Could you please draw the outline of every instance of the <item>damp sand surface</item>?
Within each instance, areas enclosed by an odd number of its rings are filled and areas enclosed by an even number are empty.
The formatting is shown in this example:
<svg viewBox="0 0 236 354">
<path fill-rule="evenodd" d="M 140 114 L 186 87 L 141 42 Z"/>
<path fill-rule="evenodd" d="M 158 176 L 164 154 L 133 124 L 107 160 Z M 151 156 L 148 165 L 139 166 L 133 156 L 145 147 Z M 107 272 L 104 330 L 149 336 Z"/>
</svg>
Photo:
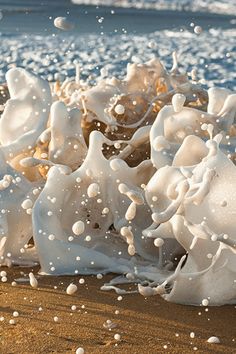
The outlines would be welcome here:
<svg viewBox="0 0 236 354">
<path fill-rule="evenodd" d="M 112 278 L 112 275 L 108 275 L 99 280 L 94 276 L 66 276 L 54 277 L 42 276 L 38 277 L 39 288 L 33 289 L 27 281 L 21 281 L 15 286 L 10 285 L 14 279 L 28 279 L 28 273 L 33 269 L 15 267 L 10 269 L 0 268 L 7 271 L 7 283 L 0 283 L 0 317 L 4 316 L 4 321 L 0 322 L 0 352 L 6 354 L 15 353 L 19 354 L 38 353 L 74 353 L 78 347 L 83 347 L 86 353 L 117 353 L 121 354 L 150 353 L 189 353 L 198 352 L 202 354 L 207 353 L 236 353 L 236 335 L 235 331 L 236 325 L 235 306 L 211 307 L 207 308 L 201 307 L 184 306 L 166 302 L 159 297 L 155 296 L 146 299 L 139 294 L 123 295 L 122 300 L 118 301 L 118 295 L 113 292 L 105 292 L 100 290 L 101 286 Z M 66 295 L 66 287 L 73 282 L 78 286 L 78 291 L 73 295 Z M 206 344 L 207 339 L 212 336 L 220 337 L 221 344 Z M 117 327 L 109 330 L 102 325 L 108 320 L 111 320 Z M 19 316 L 15 318 L 16 325 L 10 325 L 8 320 L 13 319 L 13 311 L 18 311 Z M 118 343 L 113 337 L 118 333 L 122 337 Z M 86 280 L 84 284 L 79 284 L 80 277 Z M 195 332 L 195 338 L 190 337 L 191 332 Z M 71 309 L 72 305 L 76 305 L 76 311 Z M 54 321 L 54 316 L 58 317 L 58 322 Z M 37 275 L 37 268 L 33 272 Z"/>
</svg>

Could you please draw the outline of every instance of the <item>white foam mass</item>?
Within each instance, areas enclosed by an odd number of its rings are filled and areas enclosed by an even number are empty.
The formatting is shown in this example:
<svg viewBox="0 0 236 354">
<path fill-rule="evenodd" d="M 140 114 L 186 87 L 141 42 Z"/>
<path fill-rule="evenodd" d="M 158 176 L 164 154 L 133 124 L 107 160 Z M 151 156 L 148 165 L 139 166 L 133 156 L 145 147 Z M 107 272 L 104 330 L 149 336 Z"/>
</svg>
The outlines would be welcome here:
<svg viewBox="0 0 236 354">
<path fill-rule="evenodd" d="M 206 306 L 236 303 L 236 252 L 235 213 L 236 205 L 234 193 L 236 180 L 235 153 L 236 142 L 235 138 L 236 94 L 227 89 L 212 88 L 207 91 L 198 83 L 189 81 L 187 75 L 179 71 L 176 53 L 172 69 L 169 73 L 157 58 L 142 64 L 128 64 L 126 77 L 122 79 L 101 77 L 97 85 L 90 87 L 78 78 L 51 84 L 23 69 L 11 69 L 6 76 L 11 97 L 8 101 L 0 121 L 0 212 L 0 263 L 9 266 L 16 264 L 32 265 L 39 262 L 42 274 L 97 274 L 100 279 L 101 274 L 111 272 L 126 275 L 124 282 L 138 282 L 138 292 L 145 296 L 159 295 L 168 301 Z M 126 291 L 114 286 L 121 282 L 120 278 L 102 286 L 104 290 L 114 290 L 121 295 Z M 29 273 L 31 286 L 38 287 L 38 282 L 34 275 Z M 74 293 L 76 285 L 70 284 L 66 291 L 70 294 Z M 33 234 L 34 244 L 29 241 Z"/>
</svg>

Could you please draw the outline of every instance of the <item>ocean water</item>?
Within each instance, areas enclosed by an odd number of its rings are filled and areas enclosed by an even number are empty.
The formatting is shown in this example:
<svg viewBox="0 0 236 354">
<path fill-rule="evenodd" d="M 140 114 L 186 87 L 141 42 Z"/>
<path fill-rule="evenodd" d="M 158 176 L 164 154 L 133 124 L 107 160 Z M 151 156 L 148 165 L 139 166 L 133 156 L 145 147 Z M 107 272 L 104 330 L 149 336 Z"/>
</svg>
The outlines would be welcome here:
<svg viewBox="0 0 236 354">
<path fill-rule="evenodd" d="M 15 10 L 19 11 L 25 8 L 33 10 L 41 9 L 44 6 L 55 7 L 59 7 L 70 6 L 70 3 L 81 5 L 85 5 L 117 7 L 130 8 L 146 9 L 150 9 L 161 10 L 161 9 L 179 11 L 190 11 L 195 12 L 199 11 L 207 13 L 230 14 L 236 13 L 236 4 L 235 0 L 200 0 L 196 1 L 190 0 L 38 0 L 1 0 L 0 3 L 1 8 L 6 10 Z"/>
<path fill-rule="evenodd" d="M 95 5 L 96 6 L 101 5 L 123 7 L 129 8 L 130 7 L 142 9 L 153 9 L 157 10 L 166 9 L 177 11 L 190 11 L 194 12 L 198 11 L 211 13 L 226 14 L 231 14 L 236 12 L 236 2 L 233 0 L 200 0 L 196 1 L 190 0 L 142 0 L 140 1 L 132 0 L 72 0 L 72 3 L 79 4 Z"/>
<path fill-rule="evenodd" d="M 81 64 L 83 79 L 93 82 L 99 78 L 101 68 L 105 66 L 109 75 L 124 76 L 128 62 L 144 62 L 155 56 L 159 56 L 169 69 L 171 66 L 171 54 L 174 50 L 178 52 L 181 68 L 188 72 L 197 67 L 199 76 L 203 84 L 209 87 L 214 85 L 225 86 L 232 89 L 236 89 L 236 19 L 234 15 L 235 1 L 179 1 L 175 0 L 155 1 L 150 0 L 146 1 L 94 1 L 98 6 L 93 6 L 93 0 L 76 1 L 80 5 L 76 5 L 69 0 L 0 0 L 1 18 L 0 23 L 1 53 L 0 72 L 0 82 L 5 81 L 5 74 L 12 66 L 20 66 L 37 73 L 50 80 L 54 80 L 54 76 L 58 73 L 63 77 L 75 75 L 75 60 Z M 74 25 L 74 31 L 64 32 L 55 28 L 53 22 L 56 16 L 66 16 Z M 194 33 L 194 25 L 202 26 L 202 31 L 200 35 Z"/>
</svg>

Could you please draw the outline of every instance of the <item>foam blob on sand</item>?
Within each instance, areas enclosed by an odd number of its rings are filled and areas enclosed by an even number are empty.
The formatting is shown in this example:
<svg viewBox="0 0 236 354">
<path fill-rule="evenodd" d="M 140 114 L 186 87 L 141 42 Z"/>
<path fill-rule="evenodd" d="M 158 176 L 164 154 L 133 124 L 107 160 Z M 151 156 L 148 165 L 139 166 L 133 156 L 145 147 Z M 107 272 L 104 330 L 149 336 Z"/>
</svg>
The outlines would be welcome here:
<svg viewBox="0 0 236 354">
<path fill-rule="evenodd" d="M 220 339 L 218 337 L 214 336 L 210 337 L 209 337 L 207 341 L 208 343 L 215 344 L 219 344 L 220 343 Z"/>
<path fill-rule="evenodd" d="M 69 295 L 73 295 L 77 290 L 78 289 L 76 285 L 72 283 L 70 284 L 69 285 L 66 290 L 66 293 Z"/>
</svg>

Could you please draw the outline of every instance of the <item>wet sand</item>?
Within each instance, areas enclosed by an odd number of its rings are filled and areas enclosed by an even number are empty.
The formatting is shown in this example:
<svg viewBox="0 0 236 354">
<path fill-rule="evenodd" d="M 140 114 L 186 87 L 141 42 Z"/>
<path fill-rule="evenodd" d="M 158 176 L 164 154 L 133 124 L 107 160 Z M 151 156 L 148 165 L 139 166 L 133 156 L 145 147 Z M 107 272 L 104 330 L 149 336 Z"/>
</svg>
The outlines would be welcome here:
<svg viewBox="0 0 236 354">
<path fill-rule="evenodd" d="M 0 353 L 8 354 L 13 353 L 21 354 L 42 353 L 74 353 L 78 347 L 83 347 L 86 353 L 117 353 L 121 354 L 154 353 L 189 353 L 198 352 L 202 354 L 209 353 L 236 353 L 236 325 L 235 306 L 213 307 L 193 307 L 167 303 L 158 296 L 145 298 L 138 294 L 123 295 L 122 301 L 118 301 L 118 295 L 113 292 L 104 292 L 99 289 L 112 276 L 106 276 L 100 280 L 93 276 L 84 277 L 85 283 L 79 284 L 80 276 L 72 277 L 52 277 L 42 276 L 38 278 L 39 287 L 35 290 L 27 283 L 20 283 L 16 286 L 11 286 L 13 279 L 24 278 L 23 272 L 27 275 L 32 269 L 15 267 L 11 269 L 0 268 L 7 271 L 7 283 L 0 283 L 0 316 L 6 318 L 0 324 Z M 78 290 L 75 294 L 70 296 L 66 294 L 66 288 L 72 281 L 78 286 Z M 222 344 L 209 344 L 205 341 L 212 335 L 218 336 Z M 118 326 L 110 331 L 102 326 L 107 319 L 115 323 Z M 14 311 L 19 311 L 19 317 L 15 318 L 16 324 L 10 326 L 9 321 Z M 113 339 L 116 333 L 121 334 L 121 339 L 118 343 Z M 70 310 L 72 305 L 78 306 L 75 311 Z M 195 338 L 190 338 L 190 332 L 195 332 Z M 59 318 L 59 322 L 54 322 L 54 316 Z M 43 311 L 38 311 L 41 306 Z M 38 269 L 34 269 L 35 275 Z M 118 310 L 119 314 L 114 313 Z"/>
</svg>

